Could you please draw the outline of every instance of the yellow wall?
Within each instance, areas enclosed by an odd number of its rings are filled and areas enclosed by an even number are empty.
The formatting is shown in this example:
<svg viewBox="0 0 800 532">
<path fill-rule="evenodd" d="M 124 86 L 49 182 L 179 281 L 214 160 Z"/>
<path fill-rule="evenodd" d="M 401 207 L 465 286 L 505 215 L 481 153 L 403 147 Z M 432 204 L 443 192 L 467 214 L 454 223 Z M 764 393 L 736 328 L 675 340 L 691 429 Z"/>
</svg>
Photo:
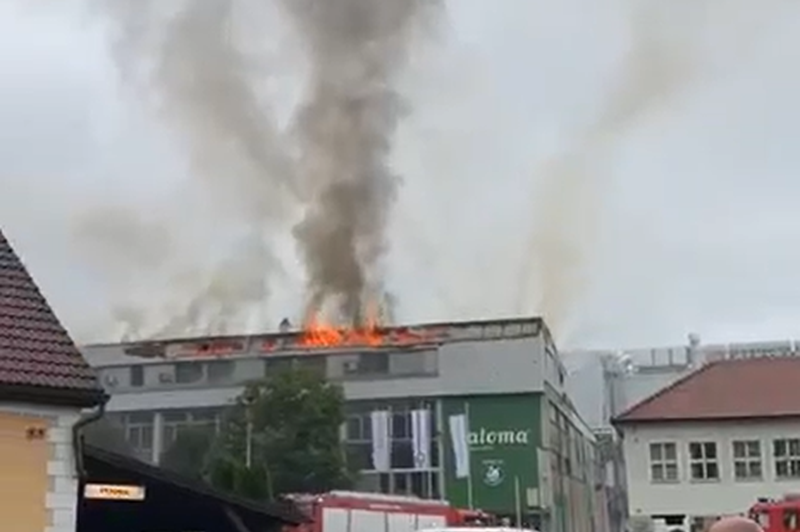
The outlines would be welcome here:
<svg viewBox="0 0 800 532">
<path fill-rule="evenodd" d="M 47 465 L 49 454 L 47 439 L 47 420 L 33 417 L 24 417 L 0 412 L 0 522 L 6 525 L 13 525 L 14 532 L 43 532 L 48 524 L 48 516 L 45 505 L 48 486 Z M 34 434 L 28 435 L 32 429 Z"/>
</svg>

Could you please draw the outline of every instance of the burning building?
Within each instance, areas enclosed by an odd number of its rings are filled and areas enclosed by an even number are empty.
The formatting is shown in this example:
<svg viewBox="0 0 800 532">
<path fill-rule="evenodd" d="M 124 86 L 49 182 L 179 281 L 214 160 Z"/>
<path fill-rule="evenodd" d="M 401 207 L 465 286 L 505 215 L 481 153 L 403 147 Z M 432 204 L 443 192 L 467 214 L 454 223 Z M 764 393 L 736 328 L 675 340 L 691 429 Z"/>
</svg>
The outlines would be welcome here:
<svg viewBox="0 0 800 532">
<path fill-rule="evenodd" d="M 529 522 L 541 530 L 603 531 L 591 517 L 596 481 L 594 439 L 576 413 L 565 389 L 566 372 L 546 325 L 540 318 L 530 318 L 396 327 L 370 327 L 357 331 L 315 326 L 303 331 L 292 331 L 289 323 L 282 322 L 279 333 L 247 336 L 182 339 L 124 344 L 89 345 L 83 348 L 84 357 L 98 370 L 111 398 L 107 414 L 120 420 L 129 441 L 142 459 L 156 464 L 182 427 L 219 424 L 220 413 L 234 401 L 245 381 L 290 367 L 306 367 L 342 384 L 347 401 L 347 421 L 342 431 L 351 458 L 361 467 L 360 490 L 448 499 L 451 503 L 511 515 L 521 503 Z M 391 444 L 383 461 L 374 464 L 373 433 L 382 426 Z M 454 420 L 465 420 L 460 453 Z"/>
</svg>

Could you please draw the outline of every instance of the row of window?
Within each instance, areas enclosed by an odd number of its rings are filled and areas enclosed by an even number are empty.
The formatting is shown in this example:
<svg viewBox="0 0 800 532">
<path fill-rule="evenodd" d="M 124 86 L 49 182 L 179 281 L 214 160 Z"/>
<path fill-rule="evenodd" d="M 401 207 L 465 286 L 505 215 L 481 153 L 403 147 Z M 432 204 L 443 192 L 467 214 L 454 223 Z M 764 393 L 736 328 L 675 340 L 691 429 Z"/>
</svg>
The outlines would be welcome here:
<svg viewBox="0 0 800 532">
<path fill-rule="evenodd" d="M 215 384 L 231 383 L 235 378 L 236 360 L 214 360 L 212 361 L 183 361 L 174 363 L 168 368 L 164 366 L 160 368 L 166 378 L 159 376 L 161 383 L 194 384 L 202 383 Z M 374 352 L 348 356 L 342 367 L 342 372 L 345 377 L 372 376 L 388 375 L 392 374 L 390 367 L 390 353 Z M 301 368 L 327 375 L 327 355 L 302 355 L 289 357 L 284 356 L 267 358 L 263 361 L 264 374 L 269 375 L 292 368 Z M 424 353 L 403 353 L 404 360 L 402 374 L 411 375 L 425 373 Z M 145 376 L 146 368 L 154 366 L 136 365 L 130 367 L 129 382 L 130 387 L 142 387 L 147 384 Z"/>
<path fill-rule="evenodd" d="M 740 481 L 750 481 L 763 480 L 767 473 L 766 456 L 760 440 L 754 439 L 731 441 L 730 465 L 733 480 Z M 689 442 L 687 447 L 688 457 L 689 479 L 693 481 L 718 481 L 721 477 L 721 462 L 717 442 L 711 441 Z M 655 442 L 649 444 L 650 480 L 655 483 L 667 483 L 680 481 L 680 461 L 678 445 L 674 442 Z M 772 455 L 770 465 L 775 479 L 800 479 L 800 438 L 781 438 L 772 440 Z"/>
</svg>

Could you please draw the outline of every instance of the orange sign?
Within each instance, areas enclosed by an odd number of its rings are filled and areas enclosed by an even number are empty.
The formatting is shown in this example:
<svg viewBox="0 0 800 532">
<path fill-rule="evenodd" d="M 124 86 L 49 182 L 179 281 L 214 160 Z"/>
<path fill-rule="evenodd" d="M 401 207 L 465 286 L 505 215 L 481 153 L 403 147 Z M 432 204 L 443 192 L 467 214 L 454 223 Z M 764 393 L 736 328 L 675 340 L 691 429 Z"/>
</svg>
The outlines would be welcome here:
<svg viewBox="0 0 800 532">
<path fill-rule="evenodd" d="M 88 499 L 113 500 L 138 501 L 143 501 L 145 498 L 145 488 L 141 486 L 115 485 L 94 484 L 85 484 L 84 497 Z"/>
</svg>

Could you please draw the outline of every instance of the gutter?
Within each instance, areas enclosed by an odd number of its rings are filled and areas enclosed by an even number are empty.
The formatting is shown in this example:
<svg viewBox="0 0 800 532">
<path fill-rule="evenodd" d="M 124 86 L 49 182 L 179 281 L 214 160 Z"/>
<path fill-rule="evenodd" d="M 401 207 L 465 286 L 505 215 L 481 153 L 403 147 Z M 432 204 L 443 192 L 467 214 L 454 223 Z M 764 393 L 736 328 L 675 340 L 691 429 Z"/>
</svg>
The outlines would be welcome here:
<svg viewBox="0 0 800 532">
<path fill-rule="evenodd" d="M 80 480 L 86 476 L 86 472 L 84 467 L 83 454 L 83 438 L 81 433 L 83 428 L 99 420 L 104 416 L 107 403 L 110 397 L 105 395 L 96 410 L 82 416 L 72 427 L 72 442 L 75 467 L 75 473 Z"/>
</svg>

